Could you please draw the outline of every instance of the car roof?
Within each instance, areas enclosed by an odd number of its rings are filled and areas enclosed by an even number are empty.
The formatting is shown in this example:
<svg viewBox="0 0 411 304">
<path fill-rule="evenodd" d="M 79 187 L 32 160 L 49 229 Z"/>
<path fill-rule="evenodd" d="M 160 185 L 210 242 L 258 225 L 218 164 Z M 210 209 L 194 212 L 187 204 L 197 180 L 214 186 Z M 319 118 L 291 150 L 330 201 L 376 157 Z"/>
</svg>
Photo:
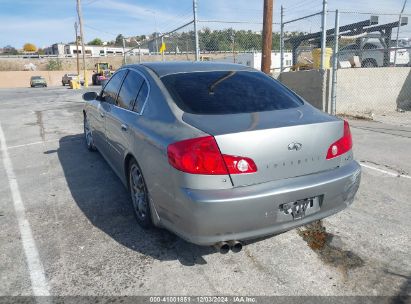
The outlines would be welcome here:
<svg viewBox="0 0 411 304">
<path fill-rule="evenodd" d="M 209 62 L 176 62 L 151 62 L 140 64 L 150 69 L 160 77 L 172 74 L 183 73 L 197 72 L 218 71 L 257 71 L 247 66 L 236 64 L 227 63 Z"/>
</svg>

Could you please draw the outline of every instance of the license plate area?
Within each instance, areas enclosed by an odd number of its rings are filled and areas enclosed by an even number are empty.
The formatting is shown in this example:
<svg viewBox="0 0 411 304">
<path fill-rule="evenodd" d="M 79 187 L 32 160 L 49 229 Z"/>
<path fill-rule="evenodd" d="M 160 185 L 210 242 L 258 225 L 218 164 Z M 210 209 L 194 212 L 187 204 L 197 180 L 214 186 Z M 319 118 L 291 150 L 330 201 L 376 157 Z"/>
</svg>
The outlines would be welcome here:
<svg viewBox="0 0 411 304">
<path fill-rule="evenodd" d="M 280 212 L 284 214 L 289 216 L 290 215 L 292 216 L 293 220 L 298 220 L 304 218 L 307 214 L 311 214 L 319 210 L 319 201 L 320 203 L 319 197 L 310 197 L 312 198 L 308 198 L 286 203 L 279 205 L 279 208 Z"/>
</svg>

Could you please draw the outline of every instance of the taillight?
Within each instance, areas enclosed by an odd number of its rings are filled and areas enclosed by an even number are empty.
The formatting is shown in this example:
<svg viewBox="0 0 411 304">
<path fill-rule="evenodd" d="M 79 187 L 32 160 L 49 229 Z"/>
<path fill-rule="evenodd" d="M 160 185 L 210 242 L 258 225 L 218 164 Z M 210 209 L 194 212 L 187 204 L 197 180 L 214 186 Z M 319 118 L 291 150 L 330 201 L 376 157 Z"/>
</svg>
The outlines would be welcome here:
<svg viewBox="0 0 411 304">
<path fill-rule="evenodd" d="M 216 175 L 239 174 L 256 172 L 257 168 L 253 160 L 249 158 L 222 154 L 221 153 L 213 136 L 204 137 L 189 139 L 174 143 L 169 145 L 167 149 L 169 163 L 175 168 L 181 171 L 193 174 Z"/>
<path fill-rule="evenodd" d="M 331 159 L 343 154 L 351 150 L 352 146 L 352 138 L 350 130 L 349 123 L 346 121 L 344 121 L 344 128 L 343 137 L 342 137 L 331 145 L 328 150 L 326 159 Z"/>
</svg>

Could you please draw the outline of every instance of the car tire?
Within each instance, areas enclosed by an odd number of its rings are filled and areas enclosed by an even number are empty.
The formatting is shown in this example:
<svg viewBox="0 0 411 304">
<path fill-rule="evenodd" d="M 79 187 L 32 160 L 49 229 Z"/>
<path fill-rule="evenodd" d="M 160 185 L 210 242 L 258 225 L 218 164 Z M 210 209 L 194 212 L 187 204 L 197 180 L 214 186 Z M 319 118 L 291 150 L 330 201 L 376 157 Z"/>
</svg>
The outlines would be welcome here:
<svg viewBox="0 0 411 304">
<path fill-rule="evenodd" d="M 363 61 L 361 65 L 364 68 L 374 68 L 378 66 L 374 60 L 371 60 L 367 59 Z"/>
<path fill-rule="evenodd" d="M 66 83 L 62 82 L 62 86 L 65 86 L 65 84 Z"/>
<path fill-rule="evenodd" d="M 83 123 L 84 129 L 84 134 L 86 145 L 88 150 L 92 152 L 96 151 L 96 147 L 95 147 L 93 138 L 92 131 L 90 127 L 88 119 L 86 115 L 84 115 L 84 119 Z"/>
<path fill-rule="evenodd" d="M 133 210 L 138 224 L 144 229 L 148 229 L 153 227 L 148 189 L 147 188 L 142 172 L 135 159 L 131 159 L 129 163 L 128 170 L 128 178 L 129 188 L 132 204 Z"/>
</svg>

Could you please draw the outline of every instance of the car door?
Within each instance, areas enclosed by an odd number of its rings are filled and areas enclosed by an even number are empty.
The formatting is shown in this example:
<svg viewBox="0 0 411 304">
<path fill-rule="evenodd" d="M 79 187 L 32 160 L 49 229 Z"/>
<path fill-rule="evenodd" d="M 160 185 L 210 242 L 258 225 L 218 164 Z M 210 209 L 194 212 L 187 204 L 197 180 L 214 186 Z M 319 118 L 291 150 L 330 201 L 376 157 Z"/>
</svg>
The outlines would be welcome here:
<svg viewBox="0 0 411 304">
<path fill-rule="evenodd" d="M 106 134 L 106 119 L 107 113 L 110 113 L 111 107 L 115 104 L 120 87 L 126 71 L 122 70 L 113 75 L 103 89 L 98 99 L 99 100 L 94 117 L 93 127 L 94 131 L 93 134 L 93 138 L 98 149 L 107 159 L 109 155 L 109 150 L 107 145 Z"/>
<path fill-rule="evenodd" d="M 134 140 L 132 127 L 139 115 L 139 110 L 136 104 L 141 89 L 145 80 L 142 74 L 134 70 L 129 70 L 123 82 L 119 92 L 116 104 L 112 106 L 110 111 L 107 115 L 106 120 L 106 128 L 107 140 L 109 147 L 109 154 L 110 160 L 118 173 L 121 174 L 123 169 L 123 161 L 126 153 L 132 149 L 133 141 Z"/>
</svg>

